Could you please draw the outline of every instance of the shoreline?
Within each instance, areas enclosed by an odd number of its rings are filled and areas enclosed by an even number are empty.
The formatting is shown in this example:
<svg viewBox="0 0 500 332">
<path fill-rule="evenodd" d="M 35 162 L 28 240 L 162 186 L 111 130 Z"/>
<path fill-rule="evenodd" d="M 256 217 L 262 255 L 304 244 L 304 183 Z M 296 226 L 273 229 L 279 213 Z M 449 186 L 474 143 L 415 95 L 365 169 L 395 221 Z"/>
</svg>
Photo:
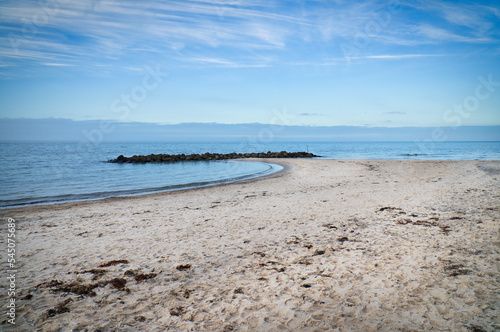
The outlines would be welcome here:
<svg viewBox="0 0 500 332">
<path fill-rule="evenodd" d="M 73 206 L 77 206 L 82 203 L 87 203 L 91 204 L 95 202 L 106 201 L 111 202 L 115 200 L 147 197 L 153 195 L 161 195 L 163 194 L 180 192 L 205 188 L 209 188 L 237 183 L 244 183 L 248 181 L 254 181 L 277 175 L 280 173 L 285 172 L 290 168 L 290 165 L 285 162 L 276 162 L 272 159 L 250 158 L 245 159 L 235 159 L 232 161 L 254 162 L 258 162 L 273 165 L 277 165 L 283 167 L 283 169 L 262 175 L 248 175 L 248 178 L 237 180 L 230 180 L 204 185 L 194 186 L 177 189 L 162 189 L 157 191 L 134 194 L 127 194 L 107 197 L 99 198 L 80 199 L 49 203 L 38 203 L 32 204 L 28 203 L 24 205 L 10 207 L 0 208 L 0 212 L 5 211 L 15 211 L 33 208 L 41 208 L 45 207 L 48 208 L 66 205 L 70 208 Z"/>
<path fill-rule="evenodd" d="M 290 171 L 294 166 L 286 160 L 279 160 L 263 158 L 246 158 L 244 159 L 234 159 L 234 161 L 253 162 L 259 162 L 278 165 L 284 169 L 265 175 L 253 177 L 247 179 L 231 181 L 199 186 L 189 187 L 180 189 L 162 190 L 155 192 L 134 194 L 132 195 L 123 195 L 100 198 L 94 198 L 62 202 L 29 204 L 23 206 L 19 206 L 0 208 L 0 215 L 4 212 L 19 212 L 25 210 L 39 209 L 64 208 L 69 208 L 85 204 L 89 205 L 100 202 L 113 202 L 119 200 L 135 199 L 146 198 L 152 196 L 160 195 L 160 196 L 172 193 L 177 193 L 194 190 L 208 189 L 220 186 L 249 183 L 270 177 L 281 176 L 280 174 Z M 490 160 L 486 159 L 482 160 L 441 160 L 427 159 L 419 160 L 397 159 L 343 159 L 317 158 L 313 159 L 305 158 L 301 160 L 329 160 L 345 162 L 354 162 L 358 161 L 362 162 L 381 161 L 408 162 L 479 162 L 483 164 L 494 163 L 500 162 L 499 160 Z M 490 171 L 490 173 L 500 175 L 498 170 Z"/>
<path fill-rule="evenodd" d="M 18 262 L 16 281 L 17 327 L 45 331 L 78 329 L 135 331 L 188 330 L 236 331 L 321 330 L 338 331 L 415 330 L 448 329 L 465 332 L 475 328 L 490 332 L 498 328 L 498 304 L 500 244 L 498 240 L 500 213 L 500 161 L 446 161 L 295 159 L 283 161 L 288 168 L 268 176 L 213 186 L 136 196 L 0 210 L 0 217 L 18 220 L 16 234 Z M 0 302 L 5 303 L 7 294 L 0 294 Z M 3 237 L 0 242 L 6 248 Z"/>
</svg>

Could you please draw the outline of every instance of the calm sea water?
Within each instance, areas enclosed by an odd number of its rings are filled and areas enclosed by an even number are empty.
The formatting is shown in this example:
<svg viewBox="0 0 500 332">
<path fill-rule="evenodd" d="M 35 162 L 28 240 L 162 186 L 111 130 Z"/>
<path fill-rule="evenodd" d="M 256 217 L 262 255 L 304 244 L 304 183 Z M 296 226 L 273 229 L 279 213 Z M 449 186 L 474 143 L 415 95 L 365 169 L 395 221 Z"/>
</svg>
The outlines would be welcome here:
<svg viewBox="0 0 500 332">
<path fill-rule="evenodd" d="M 93 145 L 84 143 L 42 142 L 0 142 L 0 208 L 33 204 L 43 204 L 75 200 L 81 200 L 148 193 L 215 184 L 260 176 L 281 170 L 281 166 L 265 163 L 233 161 L 187 162 L 172 164 L 115 164 L 105 162 L 122 154 L 127 156 L 156 153 L 185 154 L 210 152 L 217 153 L 283 151 L 309 151 L 324 158 L 345 159 L 434 159 L 451 160 L 500 159 L 500 142 L 444 142 L 421 145 L 411 142 L 386 142 L 318 143 L 273 143 L 269 144 L 247 143 L 103 143 Z"/>
</svg>

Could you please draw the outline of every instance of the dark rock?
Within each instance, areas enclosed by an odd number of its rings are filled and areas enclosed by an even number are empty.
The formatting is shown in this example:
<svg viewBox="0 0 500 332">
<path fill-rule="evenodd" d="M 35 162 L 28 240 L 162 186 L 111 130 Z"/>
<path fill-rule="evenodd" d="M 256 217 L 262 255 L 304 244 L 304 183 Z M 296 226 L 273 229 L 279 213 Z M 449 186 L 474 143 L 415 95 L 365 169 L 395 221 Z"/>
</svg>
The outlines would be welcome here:
<svg viewBox="0 0 500 332">
<path fill-rule="evenodd" d="M 117 162 L 121 163 L 126 161 L 128 159 L 122 155 L 121 155 L 116 159 L 116 163 Z"/>
<path fill-rule="evenodd" d="M 309 158 L 318 157 L 318 156 L 308 152 L 286 152 L 288 151 L 274 152 L 269 151 L 266 153 L 263 152 L 259 153 L 235 153 L 235 152 L 226 154 L 210 153 L 185 155 L 185 154 L 174 155 L 164 154 L 157 155 L 153 154 L 145 156 L 139 156 L 135 155 L 131 157 L 126 157 L 121 155 L 114 159 L 108 161 L 114 163 L 168 163 L 184 161 L 199 161 L 222 160 L 244 158 Z"/>
</svg>

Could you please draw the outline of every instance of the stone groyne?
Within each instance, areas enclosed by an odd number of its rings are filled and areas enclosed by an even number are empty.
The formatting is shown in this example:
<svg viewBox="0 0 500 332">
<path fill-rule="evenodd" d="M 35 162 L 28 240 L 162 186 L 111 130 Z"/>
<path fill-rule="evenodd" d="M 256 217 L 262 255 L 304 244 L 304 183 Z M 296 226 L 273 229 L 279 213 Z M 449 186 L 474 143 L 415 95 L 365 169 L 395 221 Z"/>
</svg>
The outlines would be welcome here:
<svg viewBox="0 0 500 332">
<path fill-rule="evenodd" d="M 285 151 L 277 152 L 269 152 L 253 153 L 234 153 L 223 154 L 215 153 L 195 154 L 173 154 L 175 155 L 165 154 L 137 155 L 130 157 L 126 157 L 121 155 L 114 159 L 108 161 L 112 163 L 168 163 L 188 161 L 203 161 L 226 160 L 232 159 L 255 158 L 307 158 L 318 157 L 318 156 L 308 152 L 289 152 Z"/>
</svg>

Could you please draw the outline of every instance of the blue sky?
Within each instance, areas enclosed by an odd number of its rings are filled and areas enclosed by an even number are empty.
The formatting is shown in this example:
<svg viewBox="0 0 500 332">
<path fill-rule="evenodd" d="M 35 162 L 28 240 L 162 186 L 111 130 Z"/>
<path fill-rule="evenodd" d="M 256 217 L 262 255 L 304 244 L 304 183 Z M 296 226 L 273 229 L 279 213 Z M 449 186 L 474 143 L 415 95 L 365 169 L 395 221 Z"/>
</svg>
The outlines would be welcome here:
<svg viewBox="0 0 500 332">
<path fill-rule="evenodd" d="M 500 125 L 500 5 L 498 1 L 353 1 L 331 0 L 327 1 L 217 0 L 182 1 L 47 0 L 43 1 L 5 0 L 0 3 L 0 118 L 62 118 L 76 120 L 108 119 L 125 122 L 145 122 L 171 124 L 191 122 L 244 123 L 326 126 L 415 126 Z"/>
</svg>

